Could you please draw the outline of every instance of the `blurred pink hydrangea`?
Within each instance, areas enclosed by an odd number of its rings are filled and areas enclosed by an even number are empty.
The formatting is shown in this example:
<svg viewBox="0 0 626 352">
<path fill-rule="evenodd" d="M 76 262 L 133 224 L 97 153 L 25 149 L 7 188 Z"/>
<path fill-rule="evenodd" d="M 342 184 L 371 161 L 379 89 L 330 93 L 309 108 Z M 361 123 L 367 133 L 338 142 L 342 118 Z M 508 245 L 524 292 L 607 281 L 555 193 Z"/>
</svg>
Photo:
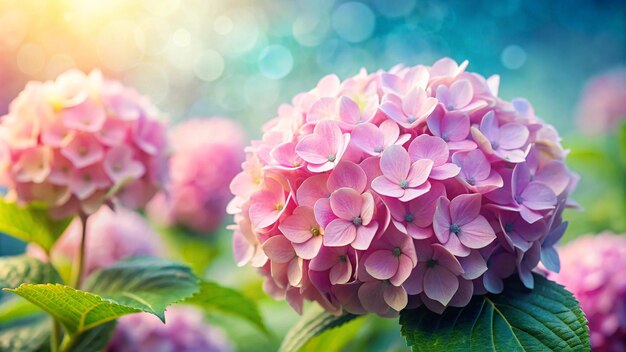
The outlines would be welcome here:
<svg viewBox="0 0 626 352">
<path fill-rule="evenodd" d="M 592 78 L 586 85 L 579 103 L 578 114 L 578 119 L 579 125 L 582 131 L 589 134 L 596 134 L 604 132 L 609 132 L 626 120 L 626 68 L 622 67 L 603 73 Z"/>
<path fill-rule="evenodd" d="M 265 278 L 264 289 L 275 298 L 284 298 L 300 313 L 304 300 L 315 300 L 331 312 L 376 313 L 382 316 L 395 316 L 401 309 L 422 304 L 439 313 L 449 306 L 463 307 L 473 295 L 503 291 L 503 279 L 516 273 L 527 287 L 533 288 L 532 270 L 542 261 L 550 270 L 559 270 L 553 247 L 566 229 L 560 215 L 577 180 L 564 163 L 565 154 L 556 131 L 537 117 L 526 99 L 503 100 L 498 97 L 498 76 L 487 78 L 465 71 L 467 64 L 444 58 L 432 66 L 396 67 L 390 71 L 362 72 L 342 82 L 335 74 L 323 78 L 313 90 L 298 95 L 278 109 L 278 116 L 265 125 L 263 139 L 251 142 L 242 171 L 230 184 L 234 196 L 227 210 L 234 215 L 233 253 L 239 266 L 251 263 Z"/>
<path fill-rule="evenodd" d="M 626 236 L 603 233 L 598 235 L 581 237 L 562 247 L 559 251 L 561 257 L 562 269 L 558 274 L 551 273 L 548 277 L 565 286 L 579 301 L 588 320 L 593 351 L 604 352 L 617 352 L 626 351 Z"/>
<path fill-rule="evenodd" d="M 148 214 L 153 220 L 166 226 L 181 225 L 202 233 L 209 233 L 217 229 L 223 222 L 226 215 L 224 211 L 231 196 L 228 186 L 233 177 L 239 172 L 241 163 L 245 156 L 243 150 L 246 138 L 241 126 L 230 120 L 223 118 L 212 118 L 208 119 L 194 119 L 185 122 L 172 129 L 170 141 L 174 150 L 170 164 L 171 168 L 170 175 L 171 179 L 166 192 L 158 194 L 148 205 Z"/>
<path fill-rule="evenodd" d="M 231 343 L 221 331 L 207 324 L 204 320 L 202 312 L 195 308 L 179 306 L 168 308 L 165 314 L 166 318 L 166 324 L 162 323 L 156 316 L 146 313 L 141 313 L 125 316 L 119 319 L 116 329 L 105 351 L 110 352 L 150 352 L 154 351 L 165 352 L 225 352 L 233 350 Z"/>
<path fill-rule="evenodd" d="M 115 212 L 107 207 L 103 207 L 88 218 L 88 228 L 85 241 L 84 277 L 97 270 L 111 265 L 122 259 L 139 256 L 159 256 L 164 250 L 163 245 L 160 238 L 143 217 L 133 211 L 121 208 L 117 208 Z M 71 264 L 79 249 L 81 232 L 81 223 L 79 219 L 75 219 L 51 250 L 51 261 L 60 264 Z M 44 251 L 36 245 L 32 244 L 28 246 L 27 253 L 43 260 L 47 260 Z"/>
<path fill-rule="evenodd" d="M 167 165 L 165 127 L 157 118 L 160 114 L 147 99 L 117 82 L 105 80 L 98 70 L 86 75 L 73 69 L 61 75 L 54 81 L 28 83 L 26 87 L 10 105 L 8 114 L 0 118 L 0 142 L 4 151 L 0 151 L 0 182 L 6 183 L 9 190 L 9 197 L 21 203 L 42 202 L 49 205 L 54 216 L 63 217 L 79 213 L 90 214 L 98 210 L 103 203 L 114 200 L 130 208 L 142 207 L 162 186 L 167 176 Z"/>
</svg>

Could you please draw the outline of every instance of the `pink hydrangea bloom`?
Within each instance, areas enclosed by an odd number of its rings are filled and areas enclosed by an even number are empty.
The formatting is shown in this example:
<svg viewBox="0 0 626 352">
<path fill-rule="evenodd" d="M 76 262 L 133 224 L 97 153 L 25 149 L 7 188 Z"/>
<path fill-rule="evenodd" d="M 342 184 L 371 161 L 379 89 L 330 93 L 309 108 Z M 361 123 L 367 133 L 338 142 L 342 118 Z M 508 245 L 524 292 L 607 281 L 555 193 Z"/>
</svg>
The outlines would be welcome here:
<svg viewBox="0 0 626 352">
<path fill-rule="evenodd" d="M 504 279 L 516 274 L 529 289 L 534 285 L 531 272 L 540 262 L 552 269 L 559 268 L 555 247 L 566 227 L 560 216 L 578 179 L 564 164 L 565 153 L 555 130 L 536 116 L 530 104 L 522 98 L 507 102 L 497 96 L 499 77 L 486 78 L 466 71 L 467 61 L 459 65 L 447 57 L 430 66 L 403 67 L 368 74 L 364 71 L 342 82 L 333 74 L 322 79 L 313 91 L 301 93 L 277 110 L 279 115 L 264 126 L 263 137 L 248 147 L 246 161 L 230 186 L 234 197 L 227 210 L 234 215 L 233 250 L 238 265 L 251 264 L 265 277 L 264 289 L 276 299 L 285 299 L 299 313 L 305 300 L 315 301 L 331 312 L 374 313 L 390 318 L 406 307 L 422 304 L 437 313 L 449 306 L 464 307 L 474 295 L 502 291 Z"/>
<path fill-rule="evenodd" d="M 209 233 L 217 229 L 225 219 L 224 211 L 231 197 L 228 186 L 233 177 L 237 174 L 244 157 L 245 134 L 237 123 L 224 118 L 191 119 L 175 127 L 170 134 L 170 142 L 174 151 L 170 161 L 170 181 L 165 192 L 159 194 L 147 205 L 148 215 L 156 222 L 167 226 L 182 225 L 200 233 Z"/>
<path fill-rule="evenodd" d="M 85 241 L 85 252 L 84 275 L 87 276 L 94 271 L 111 265 L 125 258 L 140 256 L 157 256 L 165 250 L 158 235 L 143 217 L 135 212 L 123 208 L 119 208 L 113 211 L 107 207 L 104 207 L 88 218 L 88 228 Z M 51 250 L 51 261 L 60 264 L 71 264 L 79 249 L 82 226 L 79 219 L 75 219 Z M 36 245 L 30 244 L 27 250 L 29 254 L 44 260 L 48 259 L 42 249 Z"/>
<path fill-rule="evenodd" d="M 626 236 L 607 233 L 596 235 L 589 235 L 581 237 L 562 247 L 559 251 L 561 259 L 561 270 L 558 274 L 554 273 L 549 274 L 549 278 L 565 286 L 579 301 L 589 323 L 590 334 L 593 351 L 608 352 L 626 350 L 626 270 Z"/>
<path fill-rule="evenodd" d="M 141 313 L 125 316 L 119 319 L 117 326 L 110 341 L 104 350 L 108 352 L 150 352 L 154 351 L 171 352 L 225 352 L 233 350 L 233 346 L 222 331 L 206 323 L 202 312 L 195 308 L 187 306 L 178 306 L 168 308 L 165 314 L 166 324 L 162 323 L 157 317 L 147 313 Z"/>
<path fill-rule="evenodd" d="M 92 214 L 105 202 L 114 201 L 131 208 L 143 207 L 163 185 L 167 177 L 167 163 L 165 129 L 163 124 L 157 119 L 159 112 L 146 98 L 114 81 L 105 80 L 98 70 L 86 75 L 78 71 L 71 70 L 61 75 L 54 81 L 28 83 L 25 88 L 11 104 L 7 115 L 0 118 L 0 142 L 5 146 L 4 161 L 0 161 L 0 174 L 4 175 L 1 180 L 9 190 L 8 197 L 21 203 L 42 202 L 50 207 L 53 216 L 63 217 L 79 213 Z"/>
<path fill-rule="evenodd" d="M 588 134 L 596 134 L 604 132 L 610 132 L 621 123 L 626 122 L 626 67 L 620 67 L 610 71 L 602 73 L 590 79 L 586 85 L 581 97 L 578 108 L 578 121 L 581 131 Z"/>
</svg>

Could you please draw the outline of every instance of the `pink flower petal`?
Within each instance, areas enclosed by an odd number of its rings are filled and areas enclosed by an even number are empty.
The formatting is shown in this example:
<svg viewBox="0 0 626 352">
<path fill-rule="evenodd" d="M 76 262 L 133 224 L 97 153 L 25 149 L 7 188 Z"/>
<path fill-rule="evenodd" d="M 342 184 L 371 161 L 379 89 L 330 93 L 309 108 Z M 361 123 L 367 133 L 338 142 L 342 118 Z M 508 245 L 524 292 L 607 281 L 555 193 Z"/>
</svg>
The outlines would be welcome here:
<svg viewBox="0 0 626 352">
<path fill-rule="evenodd" d="M 333 220 L 337 218 L 337 217 L 333 212 L 330 205 L 330 199 L 326 198 L 322 198 L 315 203 L 314 210 L 316 222 L 324 228 Z"/>
<path fill-rule="evenodd" d="M 332 285 L 344 284 L 350 281 L 352 274 L 352 265 L 349 259 L 345 261 L 338 263 L 332 267 L 329 273 L 329 279 Z"/>
<path fill-rule="evenodd" d="M 405 190 L 402 189 L 399 184 L 395 183 L 390 180 L 385 176 L 377 176 L 372 182 L 372 189 L 380 194 L 391 197 L 397 198 L 403 196 Z"/>
<path fill-rule="evenodd" d="M 323 245 L 331 247 L 338 247 L 345 246 L 353 242 L 357 235 L 357 230 L 355 225 L 350 221 L 339 219 L 331 221 L 325 229 L 325 233 L 323 237 Z"/>
<path fill-rule="evenodd" d="M 318 253 L 322 245 L 323 240 L 323 236 L 318 236 L 311 238 L 307 241 L 300 243 L 293 243 L 293 246 L 296 253 L 300 258 L 307 260 L 313 259 Z"/>
<path fill-rule="evenodd" d="M 372 312 L 378 314 L 385 314 L 389 309 L 389 305 L 385 302 L 384 295 L 384 290 L 381 283 L 377 281 L 369 281 L 371 282 L 366 282 L 361 285 L 358 290 L 358 296 L 359 300 L 363 306 L 368 312 Z"/>
<path fill-rule="evenodd" d="M 277 263 L 287 263 L 293 259 L 296 255 L 291 243 L 288 239 L 281 235 L 271 237 L 264 242 L 262 246 L 263 250 L 270 260 Z"/>
<path fill-rule="evenodd" d="M 378 229 L 378 223 L 372 221 L 369 225 L 365 226 L 358 226 L 356 229 L 356 237 L 352 243 L 352 247 L 358 250 L 365 250 L 369 248 L 372 241 L 375 236 Z"/>
<path fill-rule="evenodd" d="M 296 198 L 299 205 L 313 207 L 318 199 L 330 197 L 330 193 L 327 188 L 327 183 L 328 175 L 313 175 L 305 180 L 296 191 Z"/>
<path fill-rule="evenodd" d="M 341 188 L 345 187 L 353 189 L 360 193 L 364 191 L 367 185 L 367 176 L 360 166 L 348 161 L 341 161 L 335 166 L 328 179 L 327 183 L 329 191 L 332 192 Z"/>
<path fill-rule="evenodd" d="M 450 201 L 444 197 L 440 197 L 437 202 L 436 210 L 435 210 L 433 222 L 433 228 L 436 236 L 438 240 L 442 243 L 448 242 L 450 235 L 451 237 L 450 230 L 451 221 L 450 210 Z"/>
<path fill-rule="evenodd" d="M 393 255 L 391 251 L 387 250 L 378 250 L 369 255 L 365 261 L 365 268 L 370 275 L 375 278 L 381 280 L 385 280 L 389 279 L 396 274 L 399 264 L 399 258 Z"/>
<path fill-rule="evenodd" d="M 406 181 L 411 165 L 409 154 L 402 146 L 392 145 L 384 151 L 380 161 L 380 168 L 384 175 L 390 180 L 399 184 L 401 181 Z"/>
<path fill-rule="evenodd" d="M 408 297 L 406 291 L 402 286 L 398 287 L 391 285 L 387 285 L 389 286 L 384 287 L 383 296 L 384 301 L 390 307 L 396 311 L 400 311 L 406 307 L 408 303 Z"/>
<path fill-rule="evenodd" d="M 285 218 L 279 225 L 279 229 L 289 241 L 296 243 L 302 243 L 312 238 L 314 229 L 318 230 L 318 235 L 322 233 L 319 226 L 315 220 L 313 209 L 303 206 L 299 206 L 293 212 L 293 214 Z"/>
<path fill-rule="evenodd" d="M 341 188 L 333 193 L 330 198 L 330 205 L 333 212 L 336 215 L 340 218 L 349 221 L 353 221 L 355 218 L 360 217 L 363 203 L 363 199 L 359 193 L 353 189 L 349 188 Z"/>
<path fill-rule="evenodd" d="M 395 286 L 399 286 L 403 284 L 407 280 L 411 273 L 413 269 L 414 265 L 413 261 L 405 254 L 401 254 L 398 258 L 399 262 L 396 273 L 390 279 L 391 284 Z"/>
<path fill-rule="evenodd" d="M 353 130 L 351 139 L 354 145 L 361 150 L 370 155 L 379 155 L 385 149 L 385 142 L 383 133 L 374 124 L 368 123 L 357 125 Z"/>
</svg>

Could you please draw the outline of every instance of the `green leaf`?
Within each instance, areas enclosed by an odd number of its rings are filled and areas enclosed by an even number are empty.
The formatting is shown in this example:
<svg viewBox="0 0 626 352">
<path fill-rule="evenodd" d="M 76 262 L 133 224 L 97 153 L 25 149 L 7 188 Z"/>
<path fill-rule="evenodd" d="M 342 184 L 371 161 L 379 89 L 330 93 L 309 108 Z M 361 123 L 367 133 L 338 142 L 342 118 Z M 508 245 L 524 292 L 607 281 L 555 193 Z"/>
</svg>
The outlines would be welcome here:
<svg viewBox="0 0 626 352">
<path fill-rule="evenodd" d="M 297 351 L 306 344 L 309 340 L 325 331 L 342 325 L 358 317 L 357 315 L 347 314 L 336 316 L 328 312 L 318 305 L 313 305 L 306 311 L 298 322 L 289 330 L 282 343 L 279 350 L 281 352 L 293 352 Z"/>
<path fill-rule="evenodd" d="M 167 306 L 190 297 L 199 290 L 198 280 L 188 266 L 160 258 L 138 257 L 124 260 L 91 275 L 87 280 L 84 286 L 86 290 L 97 294 L 118 304 L 154 314 L 165 322 L 164 311 Z"/>
<path fill-rule="evenodd" d="M 213 282 L 202 281 L 200 285 L 200 291 L 184 303 L 194 304 L 202 308 L 207 312 L 219 312 L 238 317 L 247 321 L 264 333 L 269 334 L 268 330 L 259 311 L 257 304 L 252 300 L 248 298 L 238 291 L 233 289 L 221 286 Z"/>
<path fill-rule="evenodd" d="M 71 222 L 71 218 L 60 220 L 51 219 L 48 213 L 48 209 L 40 205 L 33 204 L 27 207 L 23 207 L 0 198 L 0 232 L 2 232 L 25 241 L 35 243 L 39 245 L 47 251 L 49 250 Z"/>
<path fill-rule="evenodd" d="M 334 329 L 327 330 L 307 342 L 303 347 L 298 350 L 301 352 L 314 352 L 323 351 L 327 352 L 344 351 L 350 342 L 354 341 L 357 336 L 361 331 L 366 320 L 364 319 L 356 319 L 346 323 L 343 325 Z"/>
<path fill-rule="evenodd" d="M 19 256 L 7 257 L 0 257 L 0 287 L 5 288 L 14 288 L 23 283 L 56 283 L 60 281 L 60 277 L 53 267 L 49 263 L 45 263 L 35 258 L 23 255 Z"/>
<path fill-rule="evenodd" d="M 113 320 L 124 315 L 138 312 L 142 309 L 122 305 L 94 294 L 74 289 L 70 287 L 58 284 L 23 284 L 15 289 L 6 289 L 7 291 L 12 292 L 28 300 L 46 311 L 61 323 L 68 333 L 72 335 L 76 335 L 99 325 Z"/>
<path fill-rule="evenodd" d="M 23 352 L 41 352 L 49 350 L 50 333 L 52 321 L 49 317 L 41 315 L 42 316 L 32 317 L 29 319 L 24 319 L 13 321 L 9 324 L 0 324 L 0 351 Z"/>
<path fill-rule="evenodd" d="M 0 324 L 2 324 L 13 320 L 18 319 L 29 316 L 39 313 L 44 313 L 39 307 L 28 301 L 20 297 L 13 297 L 10 299 L 5 301 L 0 304 Z"/>
<path fill-rule="evenodd" d="M 498 295 L 475 296 L 465 308 L 448 308 L 440 315 L 430 311 L 426 307 L 401 312 L 400 321 L 402 334 L 413 351 L 508 351 L 590 351 L 589 335 L 585 317 L 574 297 L 561 286 L 535 274 L 535 288 L 531 290 L 526 289 L 517 278 L 507 280 L 505 292 Z"/>
<path fill-rule="evenodd" d="M 67 347 L 64 346 L 63 351 L 72 352 L 98 352 L 103 350 L 112 336 L 116 326 L 116 321 L 111 321 L 84 332 L 74 339 L 70 340 Z"/>
</svg>

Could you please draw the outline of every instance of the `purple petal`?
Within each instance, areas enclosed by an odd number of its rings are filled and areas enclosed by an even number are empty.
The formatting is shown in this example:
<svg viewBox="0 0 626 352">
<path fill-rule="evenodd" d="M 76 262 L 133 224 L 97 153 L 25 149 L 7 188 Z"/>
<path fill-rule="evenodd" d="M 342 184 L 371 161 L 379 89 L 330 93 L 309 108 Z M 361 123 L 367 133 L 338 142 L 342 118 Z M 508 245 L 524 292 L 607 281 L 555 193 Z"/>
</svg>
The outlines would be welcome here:
<svg viewBox="0 0 626 352">
<path fill-rule="evenodd" d="M 487 271 L 487 266 L 485 261 L 480 252 L 476 251 L 471 251 L 469 255 L 465 257 L 457 258 L 463 269 L 462 277 L 468 280 L 473 280 L 479 277 Z"/>
<path fill-rule="evenodd" d="M 457 277 L 449 271 L 441 266 L 438 265 L 433 268 L 425 271 L 424 278 L 424 291 L 427 297 L 439 302 L 445 306 L 448 304 L 458 289 L 459 285 L 459 281 Z"/>
<path fill-rule="evenodd" d="M 469 248 L 476 249 L 483 248 L 495 240 L 496 237 L 493 229 L 485 218 L 481 214 L 477 218 L 461 227 L 461 232 L 459 235 L 459 239 L 463 245 Z"/>
<path fill-rule="evenodd" d="M 528 140 L 529 134 L 528 128 L 520 124 L 514 123 L 507 123 L 500 127 L 500 135 L 498 141 L 499 147 L 510 150 L 514 149 L 518 149 L 524 146 Z"/>
<path fill-rule="evenodd" d="M 452 161 L 461 168 L 460 176 L 461 176 L 466 180 L 474 180 L 474 182 L 486 179 L 489 175 L 491 170 L 491 165 L 481 150 L 476 149 L 468 152 L 456 152 L 452 157 Z"/>
<path fill-rule="evenodd" d="M 488 111 L 483 117 L 480 124 L 480 132 L 491 142 L 500 142 L 500 130 L 495 115 L 494 111 Z"/>
<path fill-rule="evenodd" d="M 450 212 L 451 222 L 458 225 L 458 226 L 462 226 L 473 220 L 477 217 L 480 212 L 482 198 L 480 194 L 464 194 L 456 197 L 451 201 L 450 206 Z"/>
<path fill-rule="evenodd" d="M 538 182 L 530 182 L 525 188 L 521 195 L 523 200 L 523 204 L 527 207 L 533 210 L 544 210 L 553 209 L 556 205 L 557 199 L 554 193 L 551 189 L 544 185 Z"/>
<path fill-rule="evenodd" d="M 326 198 L 323 198 L 318 200 L 315 204 L 314 208 L 315 218 L 317 223 L 324 228 L 333 220 L 337 218 L 333 212 L 330 205 L 330 199 Z"/>
<path fill-rule="evenodd" d="M 464 113 L 456 113 L 447 113 L 444 118 L 442 122 L 441 134 L 439 136 L 444 139 L 448 139 L 448 141 L 460 141 L 465 139 L 469 136 L 470 128 L 470 123 L 469 116 Z"/>
</svg>

